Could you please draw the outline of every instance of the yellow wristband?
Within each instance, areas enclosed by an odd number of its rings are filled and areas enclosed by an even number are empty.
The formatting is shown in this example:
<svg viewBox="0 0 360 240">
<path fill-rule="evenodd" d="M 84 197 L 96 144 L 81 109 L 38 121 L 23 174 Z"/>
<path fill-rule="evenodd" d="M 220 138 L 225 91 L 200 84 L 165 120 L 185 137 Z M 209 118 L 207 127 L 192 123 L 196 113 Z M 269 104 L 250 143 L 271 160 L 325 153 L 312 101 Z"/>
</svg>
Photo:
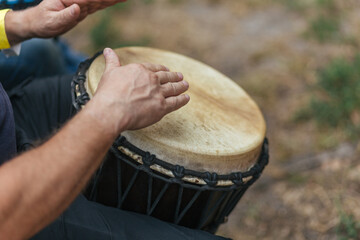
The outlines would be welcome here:
<svg viewBox="0 0 360 240">
<path fill-rule="evenodd" d="M 10 48 L 10 44 L 9 44 L 5 29 L 5 19 L 6 13 L 11 9 L 3 9 L 5 10 L 0 10 L 0 49 L 5 49 Z"/>
</svg>

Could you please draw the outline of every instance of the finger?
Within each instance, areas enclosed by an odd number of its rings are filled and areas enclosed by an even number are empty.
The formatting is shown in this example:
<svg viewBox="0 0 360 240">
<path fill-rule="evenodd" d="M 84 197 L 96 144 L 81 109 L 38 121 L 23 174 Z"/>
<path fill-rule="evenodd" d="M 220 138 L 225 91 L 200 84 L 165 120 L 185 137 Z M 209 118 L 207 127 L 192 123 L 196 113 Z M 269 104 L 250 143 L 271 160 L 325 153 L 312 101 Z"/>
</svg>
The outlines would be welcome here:
<svg viewBox="0 0 360 240">
<path fill-rule="evenodd" d="M 182 95 L 169 97 L 165 99 L 165 104 L 166 112 L 169 113 L 178 109 L 186 105 L 190 100 L 190 99 L 189 95 L 185 94 Z"/>
<path fill-rule="evenodd" d="M 103 52 L 105 59 L 105 71 L 121 66 L 120 61 L 117 55 L 113 50 L 109 48 L 105 48 Z"/>
<path fill-rule="evenodd" d="M 161 87 L 161 91 L 162 91 L 164 97 L 177 96 L 185 92 L 189 88 L 189 84 L 185 81 L 180 81 L 182 82 L 169 83 L 171 82 L 162 85 Z"/>
<path fill-rule="evenodd" d="M 169 69 L 165 66 L 159 64 L 143 63 L 142 64 L 143 66 L 149 70 L 153 72 L 165 71 L 169 71 Z"/>
<path fill-rule="evenodd" d="M 78 4 L 72 4 L 72 5 L 62 10 L 57 13 L 57 20 L 64 26 L 71 25 L 71 26 L 77 23 L 77 20 L 80 15 L 80 8 Z"/>
<path fill-rule="evenodd" d="M 161 85 L 162 84 L 170 82 L 178 82 L 184 79 L 182 73 L 172 72 L 157 72 L 155 73 L 160 81 Z"/>
</svg>

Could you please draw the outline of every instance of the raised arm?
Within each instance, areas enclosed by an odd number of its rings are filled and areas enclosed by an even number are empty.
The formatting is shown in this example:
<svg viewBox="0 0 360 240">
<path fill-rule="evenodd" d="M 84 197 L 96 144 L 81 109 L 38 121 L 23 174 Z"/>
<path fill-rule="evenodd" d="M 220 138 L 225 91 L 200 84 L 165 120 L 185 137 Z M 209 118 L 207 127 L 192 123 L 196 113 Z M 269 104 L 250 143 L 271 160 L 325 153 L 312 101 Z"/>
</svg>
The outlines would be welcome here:
<svg viewBox="0 0 360 240">
<path fill-rule="evenodd" d="M 158 121 L 166 114 L 183 106 L 189 101 L 189 97 L 181 94 L 188 89 L 188 85 L 183 79 L 181 74 L 168 71 L 164 66 L 149 64 L 134 64 L 121 66 L 115 53 L 109 49 L 105 49 L 106 68 L 97 90 L 93 98 L 80 113 L 75 116 L 67 125 L 45 144 L 10 161 L 0 167 L 0 233 L 1 239 L 22 239 L 29 238 L 56 218 L 75 199 L 100 163 L 115 137 L 123 131 L 145 127 Z"/>
<path fill-rule="evenodd" d="M 34 37 L 41 38 L 48 38 L 57 36 L 68 31 L 78 24 L 83 19 L 88 15 L 99 10 L 126 0 L 44 0 L 37 6 L 20 11 L 11 11 L 6 14 L 5 19 L 5 26 L 6 32 L 10 45 L 13 45 Z"/>
</svg>

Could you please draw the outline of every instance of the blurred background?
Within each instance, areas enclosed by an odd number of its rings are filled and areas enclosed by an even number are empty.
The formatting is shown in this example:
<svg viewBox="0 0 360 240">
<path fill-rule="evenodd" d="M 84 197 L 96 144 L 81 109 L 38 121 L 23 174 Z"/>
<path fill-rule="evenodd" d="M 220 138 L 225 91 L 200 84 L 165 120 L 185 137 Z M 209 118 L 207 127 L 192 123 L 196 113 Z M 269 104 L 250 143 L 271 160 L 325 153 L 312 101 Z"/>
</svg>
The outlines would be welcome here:
<svg viewBox="0 0 360 240">
<path fill-rule="evenodd" d="M 260 107 L 266 119 L 270 144 L 270 163 L 260 179 L 247 192 L 229 218 L 228 222 L 219 229 L 218 234 L 235 239 L 360 239 L 360 131 L 360 1 L 355 0 L 150 0 L 128 0 L 127 3 L 117 5 L 88 18 L 64 37 L 76 49 L 90 56 L 105 47 L 117 47 L 138 45 L 160 48 L 184 54 L 208 64 L 231 78 L 253 97 Z"/>
</svg>

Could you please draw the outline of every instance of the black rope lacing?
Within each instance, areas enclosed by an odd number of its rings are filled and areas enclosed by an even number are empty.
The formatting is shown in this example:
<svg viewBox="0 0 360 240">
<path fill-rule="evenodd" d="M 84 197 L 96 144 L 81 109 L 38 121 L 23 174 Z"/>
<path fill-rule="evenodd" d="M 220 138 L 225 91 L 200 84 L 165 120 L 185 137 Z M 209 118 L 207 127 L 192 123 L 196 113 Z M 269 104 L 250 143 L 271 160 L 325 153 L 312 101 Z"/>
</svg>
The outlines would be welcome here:
<svg viewBox="0 0 360 240">
<path fill-rule="evenodd" d="M 72 102 L 74 107 L 79 111 L 81 107 L 82 106 L 86 104 L 90 99 L 89 95 L 86 90 L 85 86 L 86 78 L 86 73 L 93 60 L 103 53 L 103 51 L 100 51 L 93 56 L 93 57 L 82 62 L 80 64 L 75 75 L 74 74 L 73 79 L 71 84 L 71 88 Z"/>
<path fill-rule="evenodd" d="M 146 167 L 145 171 L 149 173 L 153 173 L 155 171 L 150 168 L 153 165 L 158 165 L 163 168 L 172 172 L 174 176 L 170 181 L 177 182 L 185 177 L 193 177 L 201 179 L 205 182 L 207 186 L 224 190 L 232 190 L 237 188 L 240 186 L 247 186 L 251 185 L 254 181 L 260 177 L 261 173 L 265 167 L 268 163 L 269 156 L 268 153 L 268 140 L 266 139 L 264 140 L 262 150 L 256 164 L 247 171 L 245 172 L 236 172 L 228 174 L 221 174 L 206 172 L 201 172 L 187 169 L 182 166 L 178 165 L 174 165 L 159 159 L 154 155 L 144 151 L 138 148 L 129 142 L 128 142 L 126 138 L 122 136 L 116 139 L 111 149 L 112 152 L 118 157 L 124 159 L 124 154 L 126 157 L 127 162 L 128 161 L 133 158 L 127 156 L 118 149 L 122 147 L 142 157 L 142 161 Z M 218 185 L 219 181 L 230 181 L 235 184 L 229 187 L 219 187 Z M 138 167 L 135 160 L 132 164 L 134 167 Z M 200 185 L 195 185 L 195 188 L 198 189 Z M 249 179 L 248 181 L 244 181 L 244 179 Z M 153 164 L 149 165 L 150 161 Z M 194 186 L 190 187 L 194 189 Z"/>
</svg>

